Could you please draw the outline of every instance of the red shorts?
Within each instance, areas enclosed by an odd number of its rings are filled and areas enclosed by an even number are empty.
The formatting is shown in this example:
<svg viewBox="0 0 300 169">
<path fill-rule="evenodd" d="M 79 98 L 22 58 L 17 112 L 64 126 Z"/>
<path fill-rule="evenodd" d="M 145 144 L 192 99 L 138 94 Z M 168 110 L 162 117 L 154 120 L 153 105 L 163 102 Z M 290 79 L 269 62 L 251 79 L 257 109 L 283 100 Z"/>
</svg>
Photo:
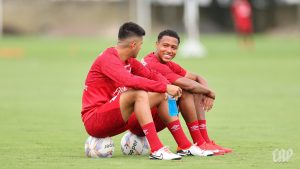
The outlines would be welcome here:
<svg viewBox="0 0 300 169">
<path fill-rule="evenodd" d="M 95 109 L 93 112 L 88 112 L 90 113 L 88 119 L 84 121 L 85 128 L 88 134 L 94 137 L 101 138 L 114 136 L 119 134 L 127 130 L 126 125 L 126 124 L 123 119 L 121 114 L 119 101 L 120 99 L 120 94 L 115 100 L 106 103 L 100 107 Z"/>
<path fill-rule="evenodd" d="M 89 114 L 85 116 L 89 118 L 84 121 L 85 128 L 88 134 L 94 137 L 101 138 L 107 137 L 111 137 L 119 134 L 122 133 L 128 129 L 133 133 L 139 136 L 145 136 L 141 127 L 134 113 L 130 116 L 127 122 L 124 122 L 121 113 L 119 101 L 120 99 L 120 94 L 116 99 L 111 102 L 106 103 L 100 107 L 95 109 L 93 112 L 89 112 Z M 167 127 L 166 126 L 162 120 L 160 118 L 158 114 L 157 108 L 156 107 L 151 109 L 152 116 L 154 121 L 157 132 L 158 132 L 162 130 Z"/>
<path fill-rule="evenodd" d="M 134 134 L 141 137 L 141 136 L 145 136 L 145 135 L 137 119 L 136 118 L 135 114 L 133 113 L 129 119 L 127 123 L 127 128 Z M 151 111 L 153 119 L 156 129 L 157 133 L 158 132 L 166 128 L 166 126 L 162 120 L 160 118 L 158 114 L 157 108 L 155 107 L 151 109 Z"/>
<path fill-rule="evenodd" d="M 252 27 L 250 23 L 239 23 L 241 24 L 237 24 L 236 27 L 237 31 L 241 34 L 247 34 L 245 35 L 250 34 L 252 33 Z"/>
</svg>

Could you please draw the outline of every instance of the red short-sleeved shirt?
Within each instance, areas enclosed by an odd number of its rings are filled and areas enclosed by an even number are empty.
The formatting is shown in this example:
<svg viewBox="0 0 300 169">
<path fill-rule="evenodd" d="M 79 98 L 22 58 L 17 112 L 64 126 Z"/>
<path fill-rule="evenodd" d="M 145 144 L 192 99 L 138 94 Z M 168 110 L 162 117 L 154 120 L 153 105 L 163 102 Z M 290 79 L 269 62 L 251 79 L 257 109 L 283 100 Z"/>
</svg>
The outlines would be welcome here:
<svg viewBox="0 0 300 169">
<path fill-rule="evenodd" d="M 187 71 L 180 66 L 174 62 L 171 61 L 166 63 L 161 63 L 158 58 L 154 53 L 149 53 L 142 61 L 142 62 L 145 66 L 162 74 L 170 83 L 174 83 L 177 79 L 185 76 L 187 72 Z"/>
<path fill-rule="evenodd" d="M 232 13 L 234 21 L 237 31 L 241 32 L 242 33 L 251 33 L 252 31 L 252 12 L 251 7 L 248 1 L 242 0 L 235 0 L 233 4 L 232 5 Z"/>
</svg>

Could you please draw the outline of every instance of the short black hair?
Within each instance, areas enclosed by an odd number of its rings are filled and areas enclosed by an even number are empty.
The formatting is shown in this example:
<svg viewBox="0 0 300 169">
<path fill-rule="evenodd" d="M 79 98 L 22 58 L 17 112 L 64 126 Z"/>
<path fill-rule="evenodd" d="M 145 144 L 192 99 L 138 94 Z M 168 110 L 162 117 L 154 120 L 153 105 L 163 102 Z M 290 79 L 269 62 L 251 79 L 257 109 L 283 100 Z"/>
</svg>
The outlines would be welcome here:
<svg viewBox="0 0 300 169">
<path fill-rule="evenodd" d="M 180 38 L 176 31 L 170 30 L 171 29 L 167 29 L 159 33 L 157 41 L 160 41 L 161 40 L 163 36 L 168 36 L 176 38 L 178 40 L 178 44 L 180 44 Z"/>
<path fill-rule="evenodd" d="M 125 23 L 119 28 L 118 39 L 120 40 L 131 37 L 136 36 L 141 37 L 145 35 L 145 31 L 142 27 L 135 23 L 131 22 L 127 22 Z"/>
</svg>

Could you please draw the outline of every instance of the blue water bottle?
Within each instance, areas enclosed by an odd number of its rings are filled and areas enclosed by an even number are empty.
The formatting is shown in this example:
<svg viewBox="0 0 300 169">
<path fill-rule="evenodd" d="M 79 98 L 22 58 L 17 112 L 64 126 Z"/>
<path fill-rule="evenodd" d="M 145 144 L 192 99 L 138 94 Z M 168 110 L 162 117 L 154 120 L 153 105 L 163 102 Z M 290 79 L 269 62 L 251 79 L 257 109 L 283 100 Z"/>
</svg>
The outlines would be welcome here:
<svg viewBox="0 0 300 169">
<path fill-rule="evenodd" d="M 168 101 L 169 115 L 172 116 L 177 116 L 178 114 L 178 110 L 176 102 L 176 99 L 169 95 L 168 96 Z"/>
</svg>

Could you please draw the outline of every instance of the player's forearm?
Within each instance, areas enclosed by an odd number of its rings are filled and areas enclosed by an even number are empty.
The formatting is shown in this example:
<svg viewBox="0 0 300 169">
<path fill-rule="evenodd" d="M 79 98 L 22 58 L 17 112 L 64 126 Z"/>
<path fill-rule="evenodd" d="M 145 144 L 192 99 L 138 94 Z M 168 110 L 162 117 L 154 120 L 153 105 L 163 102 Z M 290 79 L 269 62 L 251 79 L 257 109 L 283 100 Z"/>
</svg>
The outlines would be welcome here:
<svg viewBox="0 0 300 169">
<path fill-rule="evenodd" d="M 212 91 L 210 89 L 203 85 L 199 83 L 198 83 L 194 85 L 190 91 L 190 92 L 198 94 L 202 94 L 206 95 L 210 93 Z"/>
<path fill-rule="evenodd" d="M 207 87 L 208 85 L 206 80 L 202 77 L 198 75 L 196 78 L 196 81 L 201 84 Z"/>
<path fill-rule="evenodd" d="M 189 81 L 189 83 L 183 83 L 179 84 L 175 83 L 175 85 L 177 85 L 181 87 L 183 89 L 192 93 L 199 94 L 203 94 L 205 95 L 211 92 L 207 87 L 195 81 Z"/>
<path fill-rule="evenodd" d="M 196 73 L 187 72 L 186 76 L 185 77 L 189 79 L 197 82 L 205 86 L 207 86 L 207 82 L 204 78 L 199 75 L 195 74 Z"/>
<path fill-rule="evenodd" d="M 190 87 L 190 89 L 186 91 L 188 91 L 195 94 L 202 94 L 210 98 L 215 99 L 215 95 L 213 91 L 210 89 L 208 87 L 196 82 L 197 83 L 193 85 L 195 86 Z"/>
<path fill-rule="evenodd" d="M 198 82 L 195 81 L 188 78 L 183 77 L 178 79 L 173 83 L 173 84 L 178 86 L 185 90 L 195 94 L 201 94 L 206 95 L 206 96 L 214 99 L 215 96 L 214 95 L 213 91 L 208 88 L 208 87 L 203 85 Z"/>
</svg>

